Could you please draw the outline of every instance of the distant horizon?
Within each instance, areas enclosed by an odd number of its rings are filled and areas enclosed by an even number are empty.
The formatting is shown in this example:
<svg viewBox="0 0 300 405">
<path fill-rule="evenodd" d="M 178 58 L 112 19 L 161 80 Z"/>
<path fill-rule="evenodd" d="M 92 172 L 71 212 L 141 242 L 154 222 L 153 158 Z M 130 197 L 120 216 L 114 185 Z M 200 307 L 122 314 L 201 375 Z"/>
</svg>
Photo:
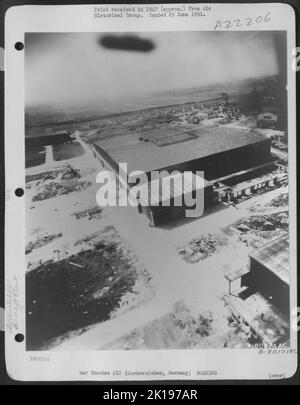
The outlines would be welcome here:
<svg viewBox="0 0 300 405">
<path fill-rule="evenodd" d="M 105 33 L 26 33 L 25 40 L 25 103 L 28 108 L 57 105 L 73 106 L 78 104 L 113 105 L 123 104 L 127 100 L 142 99 L 172 92 L 176 92 L 228 83 L 273 76 L 279 73 L 278 58 L 276 51 L 275 36 L 274 32 L 244 32 L 144 32 L 131 34 L 135 41 L 150 41 L 153 45 L 150 51 L 144 52 L 121 49 L 110 49 L 102 45 Z M 127 38 L 128 34 L 123 35 L 112 33 L 116 38 Z"/>
<path fill-rule="evenodd" d="M 220 86 L 220 92 L 222 92 L 222 88 L 225 87 L 241 84 L 245 82 L 257 81 L 279 77 L 278 73 L 277 74 L 267 75 L 260 77 L 240 79 L 241 80 L 232 80 L 222 83 L 215 82 L 207 85 L 177 89 L 166 90 L 150 93 L 139 98 L 138 101 L 145 99 L 157 98 L 165 96 L 171 93 L 182 93 L 192 91 L 196 92 Z M 100 108 L 103 102 L 99 100 L 94 101 L 90 100 L 86 102 L 81 100 L 76 102 L 63 101 L 59 102 L 54 102 L 50 104 L 43 104 L 25 105 L 25 112 L 29 114 L 29 110 L 38 110 L 57 109 L 61 106 L 71 110 L 78 109 L 83 111 L 86 109 Z M 196 102 L 192 98 L 191 101 L 181 102 L 179 99 L 177 103 L 165 104 L 158 104 L 154 106 L 144 106 L 135 110 L 130 109 L 127 111 L 138 111 L 147 109 L 172 106 Z M 103 114 L 116 114 L 126 112 L 125 104 L 133 100 L 129 100 L 125 98 L 119 101 L 119 105 L 115 104 L 114 108 L 123 110 L 119 112 L 111 111 L 103 112 Z M 73 111 L 64 111 L 71 114 Z M 124 107 L 120 105 L 124 103 Z M 111 105 L 111 102 L 107 103 Z"/>
</svg>

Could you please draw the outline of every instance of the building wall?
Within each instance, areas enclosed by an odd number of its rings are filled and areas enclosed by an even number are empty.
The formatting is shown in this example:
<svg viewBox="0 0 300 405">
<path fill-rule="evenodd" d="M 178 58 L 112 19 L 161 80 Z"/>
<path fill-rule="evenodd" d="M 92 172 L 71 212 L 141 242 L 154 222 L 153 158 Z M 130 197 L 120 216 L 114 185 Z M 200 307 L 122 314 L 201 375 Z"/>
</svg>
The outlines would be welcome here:
<svg viewBox="0 0 300 405">
<path fill-rule="evenodd" d="M 264 164 L 271 160 L 271 140 L 267 139 L 266 140 L 255 144 L 247 145 L 243 147 L 222 152 L 209 156 L 186 162 L 166 168 L 169 171 L 177 170 L 182 171 L 187 170 L 195 172 L 196 171 L 204 171 L 204 176 L 206 180 L 211 180 L 237 172 L 241 170 L 247 169 L 257 165 Z"/>
<path fill-rule="evenodd" d="M 144 213 L 149 219 L 152 226 L 158 226 L 173 222 L 186 217 L 186 209 L 192 209 L 195 207 L 188 207 L 184 205 L 184 195 L 183 198 L 183 206 L 174 206 L 174 202 L 175 201 L 171 200 L 170 206 L 158 206 L 140 207 L 138 212 Z M 204 189 L 204 210 L 215 203 L 217 196 L 210 185 Z M 195 195 L 193 192 L 193 196 L 195 199 Z"/>
<path fill-rule="evenodd" d="M 105 150 L 101 148 L 97 145 L 93 145 L 95 151 L 96 151 L 95 155 L 98 160 L 103 168 L 110 170 L 113 169 L 115 172 L 115 174 L 118 174 L 119 168 L 118 170 L 118 165 L 114 160 Z"/>
<path fill-rule="evenodd" d="M 242 277 L 241 286 L 247 286 L 253 292 L 259 292 L 270 302 L 283 314 L 288 317 L 290 312 L 289 301 L 289 285 L 283 281 L 275 274 L 266 267 L 256 260 L 250 256 L 250 272 Z"/>
</svg>

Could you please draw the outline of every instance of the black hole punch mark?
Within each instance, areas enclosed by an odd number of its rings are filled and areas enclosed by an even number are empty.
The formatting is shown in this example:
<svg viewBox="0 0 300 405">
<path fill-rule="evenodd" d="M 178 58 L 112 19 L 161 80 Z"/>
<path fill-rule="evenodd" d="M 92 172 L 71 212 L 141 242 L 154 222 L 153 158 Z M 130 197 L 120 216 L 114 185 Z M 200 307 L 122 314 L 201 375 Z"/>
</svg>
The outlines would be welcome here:
<svg viewBox="0 0 300 405">
<path fill-rule="evenodd" d="M 19 51 L 23 50 L 24 46 L 25 45 L 21 42 L 16 42 L 15 45 L 15 49 Z"/>
<path fill-rule="evenodd" d="M 15 335 L 15 341 L 19 343 L 23 342 L 24 340 L 24 335 L 20 333 L 19 333 Z"/>
<path fill-rule="evenodd" d="M 24 194 L 24 189 L 22 188 L 17 188 L 15 191 L 15 195 L 18 197 L 22 197 Z"/>
</svg>

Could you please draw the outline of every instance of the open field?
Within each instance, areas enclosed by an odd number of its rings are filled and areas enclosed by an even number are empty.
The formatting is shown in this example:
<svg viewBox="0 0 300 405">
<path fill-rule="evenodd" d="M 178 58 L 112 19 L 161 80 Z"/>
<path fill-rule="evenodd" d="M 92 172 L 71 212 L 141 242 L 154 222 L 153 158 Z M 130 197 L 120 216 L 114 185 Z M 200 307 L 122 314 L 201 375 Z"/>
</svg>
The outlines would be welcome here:
<svg viewBox="0 0 300 405">
<path fill-rule="evenodd" d="M 71 159 L 81 155 L 85 152 L 79 142 L 73 141 L 70 142 L 61 143 L 53 145 L 53 158 L 55 161 Z"/>
<path fill-rule="evenodd" d="M 25 168 L 27 168 L 41 165 L 45 163 L 45 150 L 43 146 L 34 146 L 36 147 L 31 146 L 31 147 L 26 148 L 25 157 Z"/>
</svg>

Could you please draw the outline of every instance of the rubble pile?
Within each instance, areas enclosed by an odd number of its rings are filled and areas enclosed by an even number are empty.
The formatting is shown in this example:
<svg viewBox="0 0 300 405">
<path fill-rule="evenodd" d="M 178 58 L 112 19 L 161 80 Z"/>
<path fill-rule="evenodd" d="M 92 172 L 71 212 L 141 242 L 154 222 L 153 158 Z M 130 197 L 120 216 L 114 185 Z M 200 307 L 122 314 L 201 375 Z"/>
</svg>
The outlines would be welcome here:
<svg viewBox="0 0 300 405">
<path fill-rule="evenodd" d="M 62 169 L 58 170 L 51 170 L 35 174 L 27 175 L 26 174 L 25 181 L 27 183 L 29 183 L 35 181 L 43 181 L 47 179 L 50 180 L 56 179 L 58 175 L 62 172 Z"/>
<path fill-rule="evenodd" d="M 96 219 L 100 219 L 102 216 L 103 212 L 103 208 L 99 207 L 100 206 L 96 206 L 91 208 L 90 208 L 80 211 L 74 212 L 73 215 L 74 215 L 76 219 L 86 218 L 86 216 L 88 220 Z"/>
<path fill-rule="evenodd" d="M 221 248 L 227 245 L 227 240 L 224 236 L 217 234 L 207 234 L 209 235 L 202 236 L 198 238 L 194 238 L 185 245 L 177 249 L 179 254 L 183 259 L 189 263 L 194 263 L 199 261 L 205 259 L 213 254 L 218 253 Z"/>
<path fill-rule="evenodd" d="M 85 189 L 90 186 L 91 186 L 91 182 L 87 181 L 80 181 L 73 179 L 75 180 L 70 180 L 59 182 L 53 182 L 49 184 L 46 184 L 40 187 L 40 191 L 35 195 L 33 196 L 32 201 L 41 201 L 52 198 L 58 196 L 68 194 L 71 192 L 78 191 Z"/>
<path fill-rule="evenodd" d="M 62 233 L 57 233 L 59 234 L 48 234 L 41 236 L 36 239 L 36 241 L 32 241 L 27 244 L 25 250 L 25 254 L 27 254 L 31 253 L 33 249 L 39 248 L 49 243 L 55 239 L 61 237 L 62 237 Z"/>
<path fill-rule="evenodd" d="M 268 215 L 256 215 L 241 219 L 228 227 L 224 228 L 224 232 L 227 236 L 231 236 L 236 232 L 239 236 L 239 240 L 249 246 L 253 248 L 258 248 L 265 244 L 267 240 L 271 240 L 280 236 L 285 232 L 288 231 L 289 222 L 288 215 L 288 211 L 282 211 L 284 212 L 275 213 Z"/>
<path fill-rule="evenodd" d="M 69 168 L 65 171 L 64 172 L 61 177 L 61 180 L 68 180 L 77 178 L 81 178 L 81 176 L 78 169 L 74 169 L 73 167 L 67 167 Z"/>
<path fill-rule="evenodd" d="M 111 244 L 112 242 L 117 243 L 119 239 L 119 237 L 118 233 L 114 227 L 115 226 L 109 225 L 104 228 L 104 229 L 94 233 L 88 235 L 83 238 L 78 240 L 75 244 L 75 246 L 86 244 L 89 246 L 96 247 L 98 246 Z"/>
</svg>

